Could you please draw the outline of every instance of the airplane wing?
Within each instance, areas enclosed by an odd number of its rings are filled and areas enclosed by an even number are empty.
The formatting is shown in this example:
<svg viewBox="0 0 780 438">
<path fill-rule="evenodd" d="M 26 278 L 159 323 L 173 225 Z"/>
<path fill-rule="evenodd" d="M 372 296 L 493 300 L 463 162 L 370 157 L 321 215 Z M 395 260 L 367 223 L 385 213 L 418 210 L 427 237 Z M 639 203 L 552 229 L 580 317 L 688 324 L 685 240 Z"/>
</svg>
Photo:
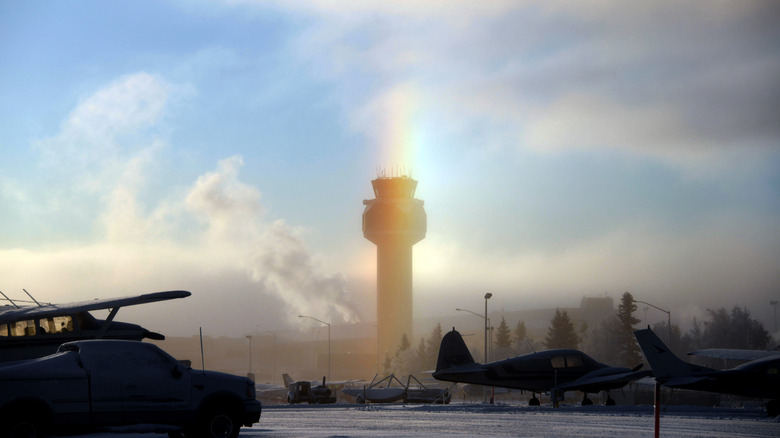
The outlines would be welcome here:
<svg viewBox="0 0 780 438">
<path fill-rule="evenodd" d="M 762 350 L 722 349 L 705 349 L 686 353 L 689 355 L 696 355 L 714 358 L 749 361 L 771 357 L 780 356 L 780 351 Z"/>
<path fill-rule="evenodd" d="M 558 389 L 563 391 L 578 390 L 586 392 L 597 392 L 603 390 L 616 389 L 622 387 L 631 382 L 646 377 L 653 376 L 652 371 L 647 370 L 643 371 L 624 372 L 620 372 L 609 374 L 604 373 L 602 369 L 595 372 L 586 374 L 577 379 L 558 386 Z"/>
<path fill-rule="evenodd" d="M 104 309 L 109 309 L 154 302 L 187 297 L 192 294 L 187 291 L 177 290 L 175 291 L 166 291 L 119 298 L 97 299 L 91 301 L 87 301 L 59 304 L 46 304 L 39 306 L 28 306 L 17 308 L 6 306 L 0 308 L 0 325 L 17 321 L 43 318 L 77 312 Z"/>
<path fill-rule="evenodd" d="M 710 377 L 704 376 L 681 376 L 679 377 L 674 377 L 669 379 L 664 382 L 664 385 L 674 388 L 675 387 L 682 387 L 703 382 L 708 381 L 716 381 Z"/>
</svg>

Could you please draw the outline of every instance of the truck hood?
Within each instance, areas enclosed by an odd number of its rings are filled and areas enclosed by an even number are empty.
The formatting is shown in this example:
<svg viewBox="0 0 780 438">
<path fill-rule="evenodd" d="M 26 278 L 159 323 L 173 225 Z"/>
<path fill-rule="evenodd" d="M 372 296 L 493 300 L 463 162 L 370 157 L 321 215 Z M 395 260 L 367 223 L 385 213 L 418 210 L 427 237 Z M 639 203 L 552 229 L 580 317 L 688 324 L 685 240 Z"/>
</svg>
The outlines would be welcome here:
<svg viewBox="0 0 780 438">
<path fill-rule="evenodd" d="M 40 379 L 44 375 L 47 379 L 57 379 L 80 378 L 85 376 L 86 374 L 79 364 L 77 352 L 63 352 L 40 358 L 11 362 L 0 364 L 0 380 Z"/>
</svg>

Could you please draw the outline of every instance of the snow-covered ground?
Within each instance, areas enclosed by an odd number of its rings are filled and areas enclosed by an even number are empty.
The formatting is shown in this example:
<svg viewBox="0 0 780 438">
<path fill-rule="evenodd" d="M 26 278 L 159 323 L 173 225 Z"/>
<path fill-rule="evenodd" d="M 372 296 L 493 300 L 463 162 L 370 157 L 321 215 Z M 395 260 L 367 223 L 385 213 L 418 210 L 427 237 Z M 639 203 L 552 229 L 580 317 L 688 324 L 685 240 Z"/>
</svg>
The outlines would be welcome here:
<svg viewBox="0 0 780 438">
<path fill-rule="evenodd" d="M 260 422 L 251 428 L 242 428 L 240 437 L 382 437 L 413 436 L 423 437 L 466 436 L 561 437 L 652 437 L 654 422 L 652 406 L 620 406 L 614 407 L 565 405 L 557 409 L 548 406 L 534 407 L 502 404 L 492 405 L 454 403 L 449 405 L 404 405 L 400 404 L 370 405 L 339 404 L 333 405 L 280 405 L 264 407 Z M 661 416 L 661 437 L 780 437 L 780 419 L 767 417 L 760 409 L 738 409 L 683 407 L 669 407 Z M 114 434 L 101 433 L 89 435 L 90 438 L 163 438 L 163 434 L 137 433 Z"/>
</svg>

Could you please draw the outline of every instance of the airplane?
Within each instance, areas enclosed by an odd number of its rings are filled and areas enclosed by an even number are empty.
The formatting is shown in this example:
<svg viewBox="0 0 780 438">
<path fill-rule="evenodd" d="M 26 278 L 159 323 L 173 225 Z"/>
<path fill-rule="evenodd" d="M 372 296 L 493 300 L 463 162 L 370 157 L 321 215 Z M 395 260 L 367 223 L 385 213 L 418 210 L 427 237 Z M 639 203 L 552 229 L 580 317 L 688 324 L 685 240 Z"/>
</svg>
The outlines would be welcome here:
<svg viewBox="0 0 780 438">
<path fill-rule="evenodd" d="M 718 370 L 689 363 L 684 361 L 673 354 L 651 329 L 649 328 L 634 331 L 635 336 L 658 382 L 668 387 L 735 395 L 771 399 L 766 405 L 767 413 L 771 416 L 780 415 L 780 352 L 745 350 L 740 353 L 735 353 L 736 350 L 720 350 L 733 352 L 733 359 L 740 355 L 743 360 L 754 359 L 749 362 L 727 370 Z"/>
<path fill-rule="evenodd" d="M 641 364 L 634 368 L 615 367 L 600 363 L 580 351 L 572 349 L 560 349 L 537 352 L 485 364 L 475 362 L 460 334 L 454 328 L 442 338 L 434 379 L 530 391 L 533 395 L 528 404 L 532 406 L 540 405 L 536 393 L 550 392 L 554 404 L 563 397 L 565 391 L 583 391 L 582 405 L 591 405 L 592 401 L 587 394 L 607 391 L 606 405 L 610 406 L 616 404 L 609 394 L 609 390 L 620 388 L 633 381 L 652 375 L 651 371 L 639 371 Z"/>
<path fill-rule="evenodd" d="M 449 404 L 451 397 L 449 389 L 439 388 L 430 388 L 425 386 L 418 379 L 411 375 L 408 376 L 405 386 L 394 374 L 390 374 L 376 382 L 376 375 L 370 384 L 361 388 L 344 388 L 341 392 L 346 395 L 354 397 L 357 403 L 391 403 L 397 401 L 402 401 L 405 403 L 440 403 Z M 392 386 L 393 382 L 397 382 L 399 386 L 396 387 Z M 415 385 L 410 384 L 413 378 L 416 383 Z M 380 386 L 385 382 L 387 382 L 385 387 Z"/>
<path fill-rule="evenodd" d="M 111 298 L 61 304 L 40 303 L 33 298 L 34 305 L 24 305 L 27 301 L 9 299 L 4 293 L 0 292 L 10 304 L 0 307 L 0 362 L 37 358 L 55 353 L 61 343 L 85 339 L 112 339 L 141 340 L 145 338 L 156 340 L 165 340 L 164 335 L 150 331 L 136 324 L 114 321 L 114 318 L 121 307 L 187 297 L 191 295 L 189 291 L 176 290 L 144 294 L 129 297 Z M 104 320 L 97 319 L 88 312 L 101 309 L 110 309 L 109 316 Z"/>
</svg>

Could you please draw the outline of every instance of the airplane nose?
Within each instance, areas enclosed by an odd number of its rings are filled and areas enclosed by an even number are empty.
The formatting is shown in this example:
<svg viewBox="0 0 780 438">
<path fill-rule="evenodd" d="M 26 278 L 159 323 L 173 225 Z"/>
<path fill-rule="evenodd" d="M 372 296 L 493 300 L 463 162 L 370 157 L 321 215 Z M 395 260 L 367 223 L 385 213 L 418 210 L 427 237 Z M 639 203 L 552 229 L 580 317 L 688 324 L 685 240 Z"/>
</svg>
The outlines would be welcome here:
<svg viewBox="0 0 780 438">
<path fill-rule="evenodd" d="M 146 330 L 145 330 L 143 334 L 144 338 L 146 338 L 154 340 L 164 340 L 165 336 L 159 333 L 153 332 Z"/>
</svg>

